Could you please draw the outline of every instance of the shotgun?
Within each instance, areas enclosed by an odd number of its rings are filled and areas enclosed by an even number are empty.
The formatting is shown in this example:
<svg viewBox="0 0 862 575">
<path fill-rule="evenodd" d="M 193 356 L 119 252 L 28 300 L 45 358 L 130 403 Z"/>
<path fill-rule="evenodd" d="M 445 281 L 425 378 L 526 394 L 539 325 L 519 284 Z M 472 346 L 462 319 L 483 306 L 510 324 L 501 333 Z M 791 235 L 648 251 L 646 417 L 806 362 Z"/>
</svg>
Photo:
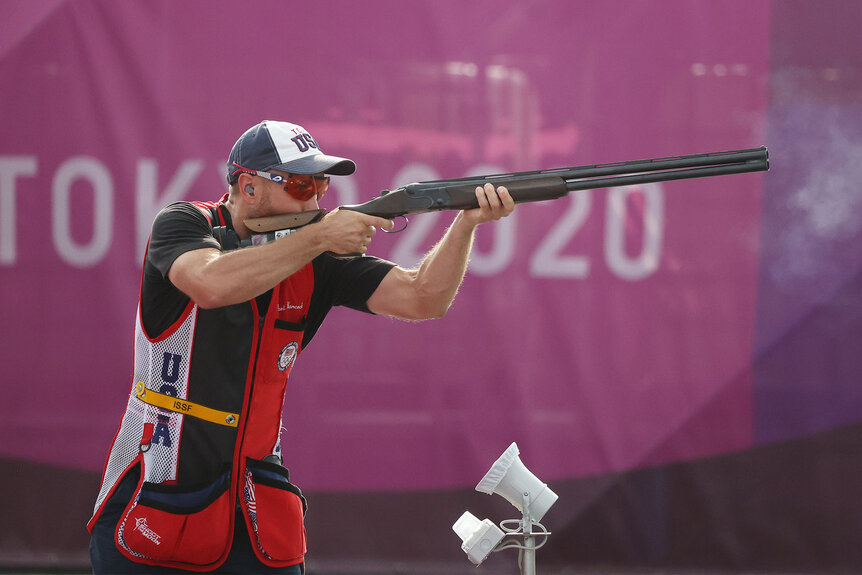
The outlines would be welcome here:
<svg viewBox="0 0 862 575">
<path fill-rule="evenodd" d="M 406 215 L 445 210 L 464 210 L 478 207 L 475 188 L 487 182 L 507 188 L 516 204 L 558 199 L 573 191 L 764 171 L 769 169 L 768 149 L 763 146 L 758 148 L 583 166 L 489 175 L 411 183 L 393 190 L 383 190 L 380 196 L 361 204 L 341 206 L 341 208 L 390 219 L 405 217 L 405 225 L 396 231 L 402 231 L 406 226 Z M 234 243 L 231 239 L 222 240 L 219 236 L 224 232 L 215 233 L 224 249 L 264 243 L 286 235 L 292 230 L 320 219 L 325 214 L 324 209 L 294 214 L 288 214 L 245 220 L 245 224 L 253 233 L 251 238 Z"/>
</svg>

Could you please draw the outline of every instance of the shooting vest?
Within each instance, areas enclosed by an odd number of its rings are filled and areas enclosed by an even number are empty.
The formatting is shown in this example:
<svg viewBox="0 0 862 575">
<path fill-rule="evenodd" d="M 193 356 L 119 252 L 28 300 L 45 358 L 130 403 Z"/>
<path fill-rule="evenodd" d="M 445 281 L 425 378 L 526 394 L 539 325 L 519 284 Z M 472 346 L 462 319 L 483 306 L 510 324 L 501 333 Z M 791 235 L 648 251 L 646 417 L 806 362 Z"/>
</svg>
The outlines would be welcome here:
<svg viewBox="0 0 862 575">
<path fill-rule="evenodd" d="M 268 309 L 262 314 L 257 300 L 215 309 L 201 309 L 191 300 L 178 320 L 164 332 L 152 338 L 143 328 L 139 302 L 135 332 L 134 381 L 125 413 L 107 460 L 90 530 L 121 479 L 134 467 L 140 465 L 141 481 L 117 525 L 116 544 L 129 559 L 140 563 L 193 570 L 214 570 L 227 558 L 233 537 L 236 505 L 240 505 L 256 555 L 264 564 L 276 567 L 301 563 L 306 550 L 303 518 L 305 502 L 298 488 L 290 483 L 287 470 L 273 460 L 280 461 L 281 414 L 288 375 L 301 350 L 304 319 L 308 311 L 314 284 L 313 268 L 311 263 L 272 289 Z M 230 219 L 222 203 L 195 203 L 213 225 L 224 225 Z"/>
</svg>

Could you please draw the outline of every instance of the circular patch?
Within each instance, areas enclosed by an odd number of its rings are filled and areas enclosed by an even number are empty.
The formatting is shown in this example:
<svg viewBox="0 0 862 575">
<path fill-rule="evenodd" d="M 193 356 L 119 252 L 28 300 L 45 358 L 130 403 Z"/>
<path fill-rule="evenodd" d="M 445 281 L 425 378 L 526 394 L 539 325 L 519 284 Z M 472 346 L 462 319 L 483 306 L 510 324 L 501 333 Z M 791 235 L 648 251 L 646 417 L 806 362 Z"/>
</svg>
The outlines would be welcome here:
<svg viewBox="0 0 862 575">
<path fill-rule="evenodd" d="M 292 365 L 297 355 L 298 346 L 297 342 L 291 342 L 282 349 L 278 357 L 277 366 L 280 371 L 284 371 Z"/>
</svg>

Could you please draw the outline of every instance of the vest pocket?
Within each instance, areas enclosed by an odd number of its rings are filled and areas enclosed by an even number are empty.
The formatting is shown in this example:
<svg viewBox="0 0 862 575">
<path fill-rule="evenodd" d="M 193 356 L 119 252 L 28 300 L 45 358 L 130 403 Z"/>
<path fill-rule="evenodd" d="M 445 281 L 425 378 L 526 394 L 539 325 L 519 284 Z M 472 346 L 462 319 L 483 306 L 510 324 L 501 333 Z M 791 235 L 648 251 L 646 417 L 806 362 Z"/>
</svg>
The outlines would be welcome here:
<svg viewBox="0 0 862 575">
<path fill-rule="evenodd" d="M 205 487 L 191 490 L 187 487 L 143 482 L 138 499 L 133 500 L 128 511 L 118 527 L 118 539 L 125 549 L 133 556 L 155 561 L 199 565 L 207 565 L 217 562 L 228 548 L 232 535 L 231 524 L 232 508 L 229 496 L 230 474 L 226 472 L 213 483 Z"/>
<path fill-rule="evenodd" d="M 306 533 L 304 525 L 304 515 L 307 505 L 300 489 L 289 481 L 289 473 L 287 469 L 278 464 L 246 458 L 246 477 L 244 489 L 243 507 L 251 526 L 250 531 L 258 549 L 265 558 L 275 561 L 299 563 L 306 552 Z"/>
</svg>

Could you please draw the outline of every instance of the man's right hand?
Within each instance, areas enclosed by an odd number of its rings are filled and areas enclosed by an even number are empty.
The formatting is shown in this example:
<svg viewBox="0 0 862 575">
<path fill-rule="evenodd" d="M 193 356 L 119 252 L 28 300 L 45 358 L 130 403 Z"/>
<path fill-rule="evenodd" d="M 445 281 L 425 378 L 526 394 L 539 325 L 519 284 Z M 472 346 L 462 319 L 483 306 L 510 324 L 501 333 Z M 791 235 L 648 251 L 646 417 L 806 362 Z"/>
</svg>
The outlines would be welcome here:
<svg viewBox="0 0 862 575">
<path fill-rule="evenodd" d="M 326 214 L 322 220 L 313 226 L 315 233 L 320 234 L 327 251 L 337 254 L 364 254 L 378 228 L 389 230 L 393 229 L 394 221 L 349 210 L 337 209 Z"/>
</svg>

